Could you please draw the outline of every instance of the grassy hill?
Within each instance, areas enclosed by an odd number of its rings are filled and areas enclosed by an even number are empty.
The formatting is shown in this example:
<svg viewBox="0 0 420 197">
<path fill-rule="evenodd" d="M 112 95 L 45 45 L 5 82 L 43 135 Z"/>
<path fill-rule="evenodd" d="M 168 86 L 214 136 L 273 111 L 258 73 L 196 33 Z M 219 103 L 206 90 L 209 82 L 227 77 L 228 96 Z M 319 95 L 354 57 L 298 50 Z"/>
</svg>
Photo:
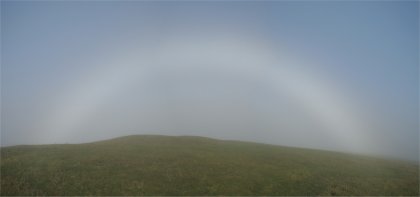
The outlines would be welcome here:
<svg viewBox="0 0 420 197">
<path fill-rule="evenodd" d="M 418 163 L 390 160 L 325 151 L 294 148 L 246 142 L 217 140 L 208 138 L 185 136 L 178 137 L 142 135 L 123 137 L 94 143 L 55 145 L 28 145 L 1 148 L 1 195 L 415 195 L 419 195 L 419 168 Z"/>
</svg>

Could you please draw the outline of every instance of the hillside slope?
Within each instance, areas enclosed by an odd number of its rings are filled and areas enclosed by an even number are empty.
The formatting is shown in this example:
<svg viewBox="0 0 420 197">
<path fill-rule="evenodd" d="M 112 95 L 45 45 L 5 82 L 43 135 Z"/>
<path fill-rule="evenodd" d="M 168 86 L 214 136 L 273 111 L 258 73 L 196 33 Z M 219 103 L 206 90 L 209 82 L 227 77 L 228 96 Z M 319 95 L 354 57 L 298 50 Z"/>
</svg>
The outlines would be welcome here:
<svg viewBox="0 0 420 197">
<path fill-rule="evenodd" d="M 419 195 L 418 164 L 400 161 L 396 161 L 324 151 L 285 147 L 246 142 L 217 140 L 208 138 L 184 136 L 180 137 L 142 135 L 123 137 L 99 142 L 83 144 L 17 146 L 1 148 L 1 195 L 415 195 Z"/>
</svg>

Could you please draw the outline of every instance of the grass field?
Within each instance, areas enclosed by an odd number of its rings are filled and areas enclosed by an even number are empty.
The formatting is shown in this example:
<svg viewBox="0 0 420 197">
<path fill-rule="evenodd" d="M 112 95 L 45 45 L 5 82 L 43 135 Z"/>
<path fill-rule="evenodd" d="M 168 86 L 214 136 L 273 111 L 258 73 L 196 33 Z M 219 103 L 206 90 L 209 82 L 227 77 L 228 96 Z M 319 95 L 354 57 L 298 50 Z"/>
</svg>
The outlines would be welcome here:
<svg viewBox="0 0 420 197">
<path fill-rule="evenodd" d="M 84 144 L 34 145 L 7 147 L 1 148 L 1 195 L 306 195 L 419 195 L 419 163 L 376 158 L 324 151 L 285 147 L 247 142 L 217 140 L 208 138 L 184 136 L 180 137 L 141 135 L 123 137 L 110 140 Z"/>
</svg>

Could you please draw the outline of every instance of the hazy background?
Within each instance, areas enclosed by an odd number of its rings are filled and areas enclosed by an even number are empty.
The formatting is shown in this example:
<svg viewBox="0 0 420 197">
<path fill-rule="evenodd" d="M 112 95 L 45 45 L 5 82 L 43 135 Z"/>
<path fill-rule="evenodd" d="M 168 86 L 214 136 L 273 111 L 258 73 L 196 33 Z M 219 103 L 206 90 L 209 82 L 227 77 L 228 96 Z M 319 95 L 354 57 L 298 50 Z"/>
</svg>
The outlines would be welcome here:
<svg viewBox="0 0 420 197">
<path fill-rule="evenodd" d="M 419 96 L 418 66 L 419 44 L 419 4 L 415 1 L 332 2 L 328 1 L 312 2 L 111 2 L 15 2 L 1 1 L 1 146 L 22 144 L 75 143 L 92 141 L 133 134 L 194 135 L 226 139 L 244 140 L 284 145 L 380 155 L 417 160 L 419 156 Z"/>
</svg>

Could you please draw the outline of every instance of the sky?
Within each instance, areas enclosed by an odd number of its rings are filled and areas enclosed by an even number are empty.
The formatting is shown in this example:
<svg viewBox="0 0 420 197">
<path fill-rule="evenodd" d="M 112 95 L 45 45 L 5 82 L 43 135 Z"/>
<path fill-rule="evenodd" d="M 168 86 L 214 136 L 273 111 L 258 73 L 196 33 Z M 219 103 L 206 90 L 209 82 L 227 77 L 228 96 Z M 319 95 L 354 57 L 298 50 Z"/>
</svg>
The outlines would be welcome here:
<svg viewBox="0 0 420 197">
<path fill-rule="evenodd" d="M 240 2 L 148 1 L 63 1 L 59 2 L 47 1 L 1 1 L 1 146 L 27 144 L 82 143 L 135 134 L 190 135 L 346 152 L 415 160 L 419 159 L 419 1 L 244 1 Z"/>
</svg>

